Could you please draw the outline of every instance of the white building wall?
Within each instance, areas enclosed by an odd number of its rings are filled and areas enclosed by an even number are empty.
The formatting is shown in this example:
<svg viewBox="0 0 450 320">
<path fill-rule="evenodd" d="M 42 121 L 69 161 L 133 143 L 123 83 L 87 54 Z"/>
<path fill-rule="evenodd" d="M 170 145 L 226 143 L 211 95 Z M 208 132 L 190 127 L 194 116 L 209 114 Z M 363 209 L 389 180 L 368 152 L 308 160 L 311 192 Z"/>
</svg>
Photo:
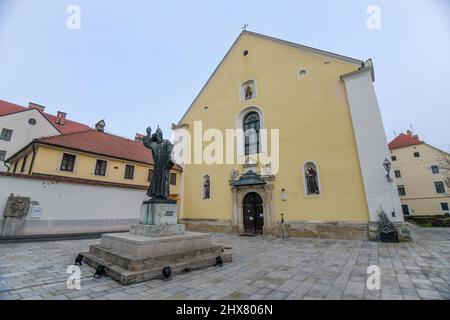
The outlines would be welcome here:
<svg viewBox="0 0 450 320">
<path fill-rule="evenodd" d="M 371 75 L 372 69 L 368 69 L 348 75 L 342 77 L 345 84 L 354 130 L 365 191 L 367 203 L 371 221 L 377 221 L 377 215 L 380 207 L 384 209 L 392 221 L 404 221 L 397 189 L 393 170 L 391 170 L 391 181 L 388 182 L 383 164 L 384 160 L 391 158 L 388 146 L 384 128 Z M 391 212 L 395 212 L 395 217 L 390 216 Z"/>
<path fill-rule="evenodd" d="M 14 130 L 10 141 L 0 140 L 0 150 L 6 151 L 6 159 L 11 156 L 24 147 L 34 139 L 37 138 L 54 135 L 59 135 L 59 133 L 40 112 L 34 109 L 20 112 L 0 117 L 0 133 L 3 128 Z M 7 168 L 2 161 L 0 164 L 0 171 L 6 171 Z M 28 120 L 32 118 L 36 120 L 36 125 L 30 125 Z"/>
<path fill-rule="evenodd" d="M 6 221 L 3 215 L 7 200 L 11 193 L 17 196 L 30 197 L 35 207 L 40 209 L 41 213 L 40 217 L 32 218 L 32 208 L 24 220 L 17 235 L 26 235 L 96 232 L 127 230 L 132 223 L 138 223 L 141 205 L 144 200 L 148 200 L 145 190 L 117 187 L 110 187 L 33 179 L 22 177 L 0 176 L 0 208 L 1 212 L 0 221 L 0 235 L 5 235 Z"/>
</svg>

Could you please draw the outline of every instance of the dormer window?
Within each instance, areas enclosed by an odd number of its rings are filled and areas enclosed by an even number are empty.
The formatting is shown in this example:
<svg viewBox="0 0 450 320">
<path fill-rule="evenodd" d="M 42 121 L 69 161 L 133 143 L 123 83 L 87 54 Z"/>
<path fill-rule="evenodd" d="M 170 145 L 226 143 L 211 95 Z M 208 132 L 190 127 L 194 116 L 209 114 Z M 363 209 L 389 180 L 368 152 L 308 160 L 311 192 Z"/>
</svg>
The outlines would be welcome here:
<svg viewBox="0 0 450 320">
<path fill-rule="evenodd" d="M 241 101 L 244 101 L 256 98 L 256 84 L 254 80 L 248 80 L 241 85 L 240 94 Z"/>
</svg>

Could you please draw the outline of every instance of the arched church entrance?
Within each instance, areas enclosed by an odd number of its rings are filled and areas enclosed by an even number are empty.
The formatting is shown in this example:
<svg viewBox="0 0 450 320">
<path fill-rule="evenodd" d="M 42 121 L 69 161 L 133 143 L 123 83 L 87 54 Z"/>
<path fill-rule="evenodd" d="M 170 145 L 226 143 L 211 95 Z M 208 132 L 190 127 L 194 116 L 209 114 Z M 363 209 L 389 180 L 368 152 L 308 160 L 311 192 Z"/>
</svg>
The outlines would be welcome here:
<svg viewBox="0 0 450 320">
<path fill-rule="evenodd" d="M 259 194 L 255 192 L 251 192 L 246 195 L 243 200 L 243 212 L 244 228 L 244 232 L 250 234 L 256 234 L 260 235 L 263 233 L 264 219 L 263 201 Z"/>
</svg>

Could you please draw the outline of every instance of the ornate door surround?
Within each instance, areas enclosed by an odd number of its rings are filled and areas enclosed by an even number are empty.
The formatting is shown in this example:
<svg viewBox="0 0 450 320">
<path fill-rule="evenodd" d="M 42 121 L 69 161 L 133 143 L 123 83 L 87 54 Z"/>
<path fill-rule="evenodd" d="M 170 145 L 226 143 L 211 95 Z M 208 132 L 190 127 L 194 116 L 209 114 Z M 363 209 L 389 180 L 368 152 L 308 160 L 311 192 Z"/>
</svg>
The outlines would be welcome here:
<svg viewBox="0 0 450 320">
<path fill-rule="evenodd" d="M 264 220 L 263 233 L 266 234 L 273 234 L 276 225 L 275 218 L 274 182 L 275 176 L 261 176 L 261 179 L 267 183 L 263 185 L 260 185 L 232 186 L 233 181 L 229 181 L 232 189 L 233 212 L 232 217 L 232 229 L 234 233 L 244 233 L 244 227 L 243 202 L 246 195 L 253 192 L 258 194 L 262 200 Z"/>
</svg>

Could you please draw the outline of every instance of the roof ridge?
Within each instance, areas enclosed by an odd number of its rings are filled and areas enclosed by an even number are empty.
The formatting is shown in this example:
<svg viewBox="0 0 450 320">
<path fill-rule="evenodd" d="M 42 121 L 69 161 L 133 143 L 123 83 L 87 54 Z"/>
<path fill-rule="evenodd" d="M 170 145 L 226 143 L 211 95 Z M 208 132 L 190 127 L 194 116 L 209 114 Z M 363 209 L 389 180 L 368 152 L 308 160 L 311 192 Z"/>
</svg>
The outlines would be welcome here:
<svg viewBox="0 0 450 320">
<path fill-rule="evenodd" d="M 20 107 L 24 109 L 28 109 L 28 108 L 23 106 L 16 103 L 11 102 L 1 99 L 0 98 L 0 102 L 4 102 L 5 103 L 14 105 L 18 107 Z"/>
<path fill-rule="evenodd" d="M 92 131 L 96 131 L 94 129 L 90 128 L 89 129 L 81 130 L 83 131 L 78 131 L 67 133 L 56 135 L 49 136 L 45 137 L 38 138 L 38 140 L 44 139 L 57 138 L 69 136 L 83 133 Z"/>
<path fill-rule="evenodd" d="M 37 138 L 40 140 L 44 140 L 54 138 L 63 138 L 67 136 L 70 136 L 92 132 L 103 134 L 120 139 L 121 139 L 127 142 L 136 143 L 140 143 L 130 138 L 120 136 L 112 133 L 101 131 L 96 130 L 92 128 L 90 128 L 85 130 L 74 132 L 64 134 L 54 135 L 45 137 Z"/>
<path fill-rule="evenodd" d="M 101 131 L 98 131 L 99 132 L 122 139 L 132 142 L 139 142 L 134 140 L 134 139 L 118 135 L 119 134 L 115 134 L 110 132 Z M 98 130 L 94 130 L 96 131 Z"/>
</svg>

